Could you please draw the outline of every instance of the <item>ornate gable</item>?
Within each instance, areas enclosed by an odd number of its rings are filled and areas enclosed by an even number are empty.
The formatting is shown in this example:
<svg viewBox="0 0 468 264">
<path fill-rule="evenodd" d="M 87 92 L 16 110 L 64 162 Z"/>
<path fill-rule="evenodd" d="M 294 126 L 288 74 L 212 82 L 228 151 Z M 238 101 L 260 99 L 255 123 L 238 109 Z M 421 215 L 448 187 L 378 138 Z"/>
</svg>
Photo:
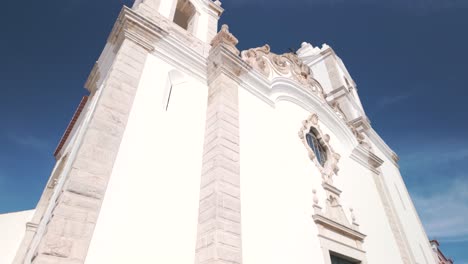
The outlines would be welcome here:
<svg viewBox="0 0 468 264">
<path fill-rule="evenodd" d="M 323 89 L 318 81 L 312 77 L 312 73 L 308 65 L 303 63 L 295 53 L 287 53 L 279 55 L 271 52 L 269 44 L 265 46 L 242 51 L 241 56 L 244 61 L 263 75 L 269 79 L 272 80 L 277 77 L 291 77 L 302 86 L 314 94 L 315 94 L 324 99 Z"/>
</svg>

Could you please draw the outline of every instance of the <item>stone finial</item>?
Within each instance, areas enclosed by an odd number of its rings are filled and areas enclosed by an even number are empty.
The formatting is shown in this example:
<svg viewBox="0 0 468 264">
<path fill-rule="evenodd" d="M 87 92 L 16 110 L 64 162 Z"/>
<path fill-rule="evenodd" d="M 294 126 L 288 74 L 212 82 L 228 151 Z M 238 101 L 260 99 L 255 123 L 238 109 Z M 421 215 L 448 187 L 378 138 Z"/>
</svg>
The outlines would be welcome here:
<svg viewBox="0 0 468 264">
<path fill-rule="evenodd" d="M 221 6 L 222 5 L 221 1 L 217 0 L 213 2 L 215 3 L 214 4 L 218 5 L 216 6 Z"/>
<path fill-rule="evenodd" d="M 314 214 L 319 214 L 321 213 L 321 209 L 322 209 L 319 205 L 318 203 L 319 201 L 317 194 L 316 188 L 312 190 L 313 196 L 313 201 L 314 205 L 313 203 Z"/>
<path fill-rule="evenodd" d="M 356 222 L 356 218 L 354 214 L 354 209 L 352 208 L 348 209 L 350 210 L 352 221 L 353 223 Z"/>
<path fill-rule="evenodd" d="M 356 220 L 356 217 L 354 213 L 354 209 L 352 208 L 348 209 L 350 210 L 351 216 L 352 224 L 355 229 L 358 229 L 359 225 Z"/>
<path fill-rule="evenodd" d="M 234 54 L 239 55 L 240 53 L 236 46 L 239 42 L 237 38 L 231 33 L 230 33 L 228 25 L 224 24 L 225 25 L 222 25 L 221 29 L 218 33 L 213 39 L 211 43 L 212 46 L 215 47 L 221 45 L 223 45 Z"/>
<path fill-rule="evenodd" d="M 317 191 L 314 189 L 312 190 L 313 194 L 313 201 L 315 205 L 317 205 L 319 201 L 317 195 Z"/>
</svg>

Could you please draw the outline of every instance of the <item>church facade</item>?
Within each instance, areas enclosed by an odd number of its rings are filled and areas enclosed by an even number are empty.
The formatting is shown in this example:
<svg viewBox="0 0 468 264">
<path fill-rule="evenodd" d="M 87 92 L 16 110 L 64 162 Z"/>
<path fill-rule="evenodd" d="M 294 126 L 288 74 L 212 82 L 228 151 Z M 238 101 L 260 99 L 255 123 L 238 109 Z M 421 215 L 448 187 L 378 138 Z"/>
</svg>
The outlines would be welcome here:
<svg viewBox="0 0 468 264">
<path fill-rule="evenodd" d="M 123 7 L 108 40 L 85 85 L 90 95 L 83 98 L 55 153 L 57 162 L 35 210 L 19 215 L 0 215 L 1 229 L 23 222 L 11 237 L 16 239 L 8 249 L 6 263 L 23 264 L 186 263 L 207 264 L 301 263 L 346 264 L 350 263 L 389 264 L 436 264 L 429 241 L 399 171 L 398 157 L 373 129 L 360 102 L 355 83 L 341 60 L 330 46 L 315 47 L 305 42 L 296 53 L 276 54 L 267 46 L 238 51 L 236 38 L 224 24 L 218 32 L 218 21 L 223 11 L 220 1 L 202 0 L 137 0 L 131 8 Z"/>
</svg>

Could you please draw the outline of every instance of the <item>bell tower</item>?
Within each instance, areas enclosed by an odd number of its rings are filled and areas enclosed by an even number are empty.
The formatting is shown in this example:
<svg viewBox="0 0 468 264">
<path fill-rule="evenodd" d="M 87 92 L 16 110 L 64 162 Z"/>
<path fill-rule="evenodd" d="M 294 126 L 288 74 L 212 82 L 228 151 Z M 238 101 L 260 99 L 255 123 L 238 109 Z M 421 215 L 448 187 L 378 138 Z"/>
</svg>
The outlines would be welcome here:
<svg viewBox="0 0 468 264">
<path fill-rule="evenodd" d="M 136 0 L 133 6 L 134 10 L 156 21 L 159 21 L 161 16 L 173 22 L 178 26 L 180 30 L 185 30 L 187 33 L 195 36 L 202 41 L 209 43 L 216 34 L 217 32 L 218 22 L 219 18 L 223 11 L 220 1 L 202 0 Z"/>
</svg>

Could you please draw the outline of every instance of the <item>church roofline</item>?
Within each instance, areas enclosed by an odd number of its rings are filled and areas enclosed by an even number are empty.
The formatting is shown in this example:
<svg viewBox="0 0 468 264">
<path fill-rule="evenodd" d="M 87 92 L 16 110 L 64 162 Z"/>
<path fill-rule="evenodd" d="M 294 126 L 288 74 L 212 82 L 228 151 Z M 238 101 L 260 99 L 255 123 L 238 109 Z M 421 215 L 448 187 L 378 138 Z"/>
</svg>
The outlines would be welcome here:
<svg viewBox="0 0 468 264">
<path fill-rule="evenodd" d="M 65 131 L 59 142 L 59 143 L 54 152 L 54 157 L 57 158 L 60 152 L 67 141 L 71 133 L 85 106 L 88 100 L 88 96 L 83 96 L 74 114 Z"/>
</svg>

